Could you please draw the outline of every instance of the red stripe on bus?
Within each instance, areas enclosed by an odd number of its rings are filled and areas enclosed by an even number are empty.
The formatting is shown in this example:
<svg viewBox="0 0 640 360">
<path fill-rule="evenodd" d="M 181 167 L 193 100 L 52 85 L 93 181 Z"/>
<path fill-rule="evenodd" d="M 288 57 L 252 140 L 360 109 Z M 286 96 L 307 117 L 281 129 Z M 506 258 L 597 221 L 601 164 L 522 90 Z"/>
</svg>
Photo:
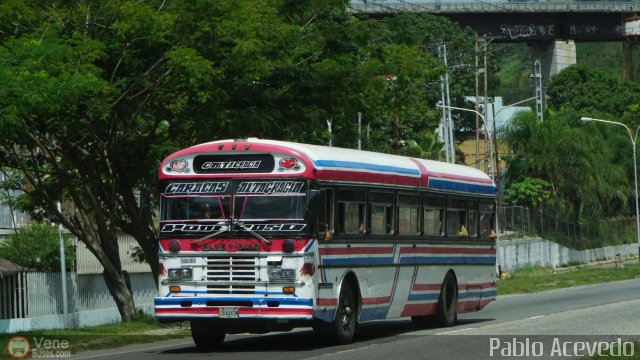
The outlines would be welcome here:
<svg viewBox="0 0 640 360">
<path fill-rule="evenodd" d="M 318 170 L 316 176 L 316 180 L 323 180 L 347 182 L 377 183 L 384 184 L 389 184 L 409 186 L 415 187 L 419 186 L 419 177 L 412 176 L 376 173 L 342 170 L 324 170 Z"/>
<path fill-rule="evenodd" d="M 322 255 L 354 255 L 393 254 L 393 247 L 353 247 L 351 248 L 320 248 L 318 252 Z"/>
<path fill-rule="evenodd" d="M 386 304 L 391 302 L 391 296 L 387 296 L 385 297 L 379 297 L 363 298 L 362 300 L 364 305 L 373 305 Z"/>
<path fill-rule="evenodd" d="M 437 302 L 433 303 L 419 304 L 406 304 L 401 312 L 401 317 L 414 316 L 418 316 L 431 315 L 435 313 L 437 308 Z"/>
<path fill-rule="evenodd" d="M 333 298 L 318 298 L 317 301 L 316 300 L 318 306 L 337 306 L 337 299 Z"/>
</svg>

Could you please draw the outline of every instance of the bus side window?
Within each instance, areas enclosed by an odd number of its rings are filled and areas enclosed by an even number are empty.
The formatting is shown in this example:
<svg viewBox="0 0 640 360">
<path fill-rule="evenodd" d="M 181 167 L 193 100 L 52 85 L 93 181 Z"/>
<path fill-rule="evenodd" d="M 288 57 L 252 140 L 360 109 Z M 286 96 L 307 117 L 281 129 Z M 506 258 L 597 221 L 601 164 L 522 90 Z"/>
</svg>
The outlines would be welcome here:
<svg viewBox="0 0 640 360">
<path fill-rule="evenodd" d="M 398 195 L 398 233 L 407 235 L 412 234 L 416 235 L 420 233 L 419 220 L 419 197 L 411 195 Z"/>
<path fill-rule="evenodd" d="M 448 199 L 446 211 L 446 220 L 447 236 L 457 236 L 468 237 L 467 208 L 467 201 L 462 199 Z"/>
<path fill-rule="evenodd" d="M 425 196 L 423 199 L 423 208 L 424 234 L 431 236 L 443 236 L 444 206 L 443 198 L 432 196 Z"/>
<path fill-rule="evenodd" d="M 393 193 L 369 192 L 370 214 L 370 230 L 372 234 L 394 234 L 393 203 Z"/>
<path fill-rule="evenodd" d="M 309 210 L 312 217 L 309 221 L 314 225 L 314 231 L 318 234 L 323 234 L 327 231 L 331 232 L 332 228 L 331 223 L 332 190 L 323 189 L 311 197 L 309 204 Z"/>
<path fill-rule="evenodd" d="M 491 202 L 480 202 L 480 238 L 487 239 L 495 237 L 495 232 L 494 227 L 495 221 L 494 212 L 495 204 Z"/>
<path fill-rule="evenodd" d="M 477 201 L 470 201 L 469 204 L 469 217 L 468 221 L 469 225 L 468 230 L 470 239 L 471 238 L 476 238 L 478 234 L 478 207 L 477 209 L 478 204 Z"/>
<path fill-rule="evenodd" d="M 364 191 L 338 191 L 338 208 L 336 220 L 336 232 L 350 234 L 364 233 L 366 231 L 364 222 L 365 216 L 365 195 Z"/>
</svg>

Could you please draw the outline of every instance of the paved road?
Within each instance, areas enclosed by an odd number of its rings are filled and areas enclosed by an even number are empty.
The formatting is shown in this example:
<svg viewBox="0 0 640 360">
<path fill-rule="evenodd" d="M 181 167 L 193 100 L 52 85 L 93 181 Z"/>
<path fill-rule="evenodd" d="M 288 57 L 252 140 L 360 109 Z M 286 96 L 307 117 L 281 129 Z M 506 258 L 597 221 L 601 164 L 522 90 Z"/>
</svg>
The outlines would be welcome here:
<svg viewBox="0 0 640 360">
<path fill-rule="evenodd" d="M 419 329 L 408 320 L 382 321 L 363 325 L 355 343 L 343 346 L 336 346 L 314 336 L 313 332 L 303 329 L 287 333 L 278 333 L 262 335 L 234 335 L 228 336 L 222 349 L 216 352 L 199 353 L 190 338 L 171 340 L 159 343 L 130 346 L 118 349 L 83 353 L 72 357 L 78 360 L 82 359 L 111 360 L 129 358 L 139 360 L 162 359 L 237 359 L 258 358 L 262 360 L 299 359 L 343 359 L 356 360 L 389 359 L 495 359 L 503 355 L 517 355 L 518 349 L 529 349 L 529 358 L 546 358 L 560 354 L 575 355 L 575 351 L 585 354 L 583 346 L 574 347 L 577 342 L 592 344 L 602 341 L 610 342 L 636 340 L 640 337 L 640 279 L 557 290 L 536 294 L 503 296 L 480 312 L 461 315 L 457 327 Z"/>
</svg>

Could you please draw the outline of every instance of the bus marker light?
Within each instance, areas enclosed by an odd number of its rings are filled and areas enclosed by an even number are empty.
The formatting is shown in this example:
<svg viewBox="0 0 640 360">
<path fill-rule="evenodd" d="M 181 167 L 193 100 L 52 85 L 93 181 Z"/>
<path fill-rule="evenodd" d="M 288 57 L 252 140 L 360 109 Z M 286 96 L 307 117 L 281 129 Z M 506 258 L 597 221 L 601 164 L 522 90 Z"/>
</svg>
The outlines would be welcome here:
<svg viewBox="0 0 640 360">
<path fill-rule="evenodd" d="M 315 274 L 315 266 L 313 262 L 305 262 L 302 267 L 301 271 L 301 275 L 304 275 L 311 276 Z"/>
<path fill-rule="evenodd" d="M 295 246 L 294 242 L 290 239 L 285 239 L 282 245 L 282 248 L 283 252 L 287 253 L 291 253 L 294 251 L 295 247 Z"/>
<path fill-rule="evenodd" d="M 170 292 L 173 293 L 179 293 L 181 291 L 181 287 L 179 286 L 170 286 L 169 289 Z"/>
<path fill-rule="evenodd" d="M 295 293 L 295 288 L 293 287 L 283 287 L 283 293 L 287 294 L 291 294 Z"/>
<path fill-rule="evenodd" d="M 179 241 L 174 239 L 169 242 L 169 251 L 173 253 L 177 253 L 180 252 L 181 247 Z"/>
</svg>

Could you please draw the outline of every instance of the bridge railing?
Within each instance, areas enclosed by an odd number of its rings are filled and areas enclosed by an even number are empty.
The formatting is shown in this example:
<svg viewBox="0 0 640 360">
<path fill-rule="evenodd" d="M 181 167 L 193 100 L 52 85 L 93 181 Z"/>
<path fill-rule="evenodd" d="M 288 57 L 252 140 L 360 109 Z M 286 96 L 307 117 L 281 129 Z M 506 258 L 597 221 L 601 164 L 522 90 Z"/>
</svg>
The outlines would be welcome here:
<svg viewBox="0 0 640 360">
<path fill-rule="evenodd" d="M 350 4 L 350 10 L 355 16 L 359 13 L 372 14 L 386 14 L 406 12 L 417 13 L 453 13 L 476 12 L 592 12 L 607 12 L 622 13 L 640 10 L 640 3 L 629 1 L 569 1 L 557 2 L 535 1 L 475 1 L 437 1 L 437 0 L 421 2 L 399 1 L 388 1 L 384 0 L 372 1 L 353 0 Z"/>
</svg>

